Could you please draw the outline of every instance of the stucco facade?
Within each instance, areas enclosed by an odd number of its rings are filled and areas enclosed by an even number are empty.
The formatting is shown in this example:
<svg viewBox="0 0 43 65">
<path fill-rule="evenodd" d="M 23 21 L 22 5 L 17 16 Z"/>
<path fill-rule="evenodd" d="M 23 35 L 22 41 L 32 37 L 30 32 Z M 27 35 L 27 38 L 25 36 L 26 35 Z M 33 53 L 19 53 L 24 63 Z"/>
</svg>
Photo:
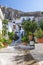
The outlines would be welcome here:
<svg viewBox="0 0 43 65">
<path fill-rule="evenodd" d="M 0 33 L 2 33 L 2 22 L 4 19 L 3 13 L 2 12 L 0 8 Z"/>
</svg>

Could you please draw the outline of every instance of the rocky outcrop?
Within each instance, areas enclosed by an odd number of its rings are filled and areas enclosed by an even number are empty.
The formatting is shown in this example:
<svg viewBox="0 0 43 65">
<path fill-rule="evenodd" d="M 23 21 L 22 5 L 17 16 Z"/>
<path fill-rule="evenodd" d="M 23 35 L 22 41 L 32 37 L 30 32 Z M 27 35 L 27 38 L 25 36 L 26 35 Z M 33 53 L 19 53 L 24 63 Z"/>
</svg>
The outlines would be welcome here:
<svg viewBox="0 0 43 65">
<path fill-rule="evenodd" d="M 32 16 L 39 17 L 43 17 L 43 12 L 38 11 L 34 12 L 25 12 L 19 11 L 15 9 L 9 8 L 2 6 L 0 6 L 1 9 L 3 13 L 5 18 L 11 20 L 22 17 L 23 16 Z"/>
<path fill-rule="evenodd" d="M 21 11 L 19 11 L 15 9 L 9 8 L 2 6 L 0 6 L 1 9 L 3 13 L 5 18 L 11 20 L 15 18 L 15 19 L 20 17 L 20 13 L 24 13 Z"/>
</svg>

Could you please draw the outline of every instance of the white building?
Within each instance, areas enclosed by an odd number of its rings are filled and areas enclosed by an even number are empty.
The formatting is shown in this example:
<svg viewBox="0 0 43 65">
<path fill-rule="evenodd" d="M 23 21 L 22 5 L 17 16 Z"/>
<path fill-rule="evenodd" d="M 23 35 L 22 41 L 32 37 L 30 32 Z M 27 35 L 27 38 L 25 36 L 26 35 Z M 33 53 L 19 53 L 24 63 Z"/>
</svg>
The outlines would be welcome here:
<svg viewBox="0 0 43 65">
<path fill-rule="evenodd" d="M 2 33 L 2 22 L 4 19 L 3 13 L 2 12 L 0 8 L 0 33 Z"/>
<path fill-rule="evenodd" d="M 34 20 L 39 24 L 42 19 L 43 21 L 43 17 L 34 17 L 33 20 Z"/>
</svg>

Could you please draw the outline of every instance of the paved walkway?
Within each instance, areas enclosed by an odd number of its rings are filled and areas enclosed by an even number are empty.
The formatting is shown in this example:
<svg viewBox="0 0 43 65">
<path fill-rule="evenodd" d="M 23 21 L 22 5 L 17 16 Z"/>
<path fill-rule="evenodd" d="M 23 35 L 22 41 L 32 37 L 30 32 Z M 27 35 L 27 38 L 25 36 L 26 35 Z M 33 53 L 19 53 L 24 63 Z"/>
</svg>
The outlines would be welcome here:
<svg viewBox="0 0 43 65">
<path fill-rule="evenodd" d="M 26 55 L 23 54 L 25 54 L 24 51 L 18 50 L 16 50 L 12 47 L 8 48 L 5 48 L 0 50 L 0 65 L 36 65 L 36 61 L 34 59 L 31 55 L 30 52 Z"/>
<path fill-rule="evenodd" d="M 41 65 L 43 65 L 43 44 L 36 44 L 35 47 L 35 49 L 30 51 L 30 53 L 34 58 L 35 59 L 36 59 L 38 64 Z"/>
<path fill-rule="evenodd" d="M 41 64 L 42 62 L 40 61 L 43 61 L 43 46 L 42 45 L 40 46 L 41 45 L 36 45 L 35 49 L 31 51 L 30 52 L 29 50 L 27 55 L 24 54 L 28 51 L 24 51 L 26 52 L 20 50 L 16 50 L 13 46 L 11 46 L 7 48 L 1 49 L 0 52 L 0 65 L 43 65 Z"/>
</svg>

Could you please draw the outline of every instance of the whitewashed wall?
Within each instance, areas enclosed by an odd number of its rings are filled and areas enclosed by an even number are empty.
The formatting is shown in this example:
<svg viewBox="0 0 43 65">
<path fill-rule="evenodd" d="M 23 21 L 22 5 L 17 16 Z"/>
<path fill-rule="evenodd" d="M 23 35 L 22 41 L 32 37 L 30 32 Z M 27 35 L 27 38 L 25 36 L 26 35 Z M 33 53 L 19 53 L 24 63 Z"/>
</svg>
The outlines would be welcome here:
<svg viewBox="0 0 43 65">
<path fill-rule="evenodd" d="M 0 33 L 2 33 L 2 22 L 4 18 L 3 14 L 0 8 Z"/>
<path fill-rule="evenodd" d="M 8 31 L 11 32 L 12 32 L 13 27 L 13 23 L 11 22 L 9 22 L 8 25 Z"/>
<path fill-rule="evenodd" d="M 0 33 L 2 33 L 2 20 L 0 18 Z"/>
<path fill-rule="evenodd" d="M 22 17 L 19 19 L 18 19 L 14 20 L 16 19 L 12 20 L 12 22 L 9 22 L 8 25 L 8 31 L 11 32 L 12 32 L 13 27 L 14 23 L 13 22 L 15 22 L 15 24 L 21 24 L 23 19 L 24 18 L 26 19 L 28 17 Z M 18 27 L 16 25 L 17 28 L 16 29 L 18 30 Z"/>
</svg>

